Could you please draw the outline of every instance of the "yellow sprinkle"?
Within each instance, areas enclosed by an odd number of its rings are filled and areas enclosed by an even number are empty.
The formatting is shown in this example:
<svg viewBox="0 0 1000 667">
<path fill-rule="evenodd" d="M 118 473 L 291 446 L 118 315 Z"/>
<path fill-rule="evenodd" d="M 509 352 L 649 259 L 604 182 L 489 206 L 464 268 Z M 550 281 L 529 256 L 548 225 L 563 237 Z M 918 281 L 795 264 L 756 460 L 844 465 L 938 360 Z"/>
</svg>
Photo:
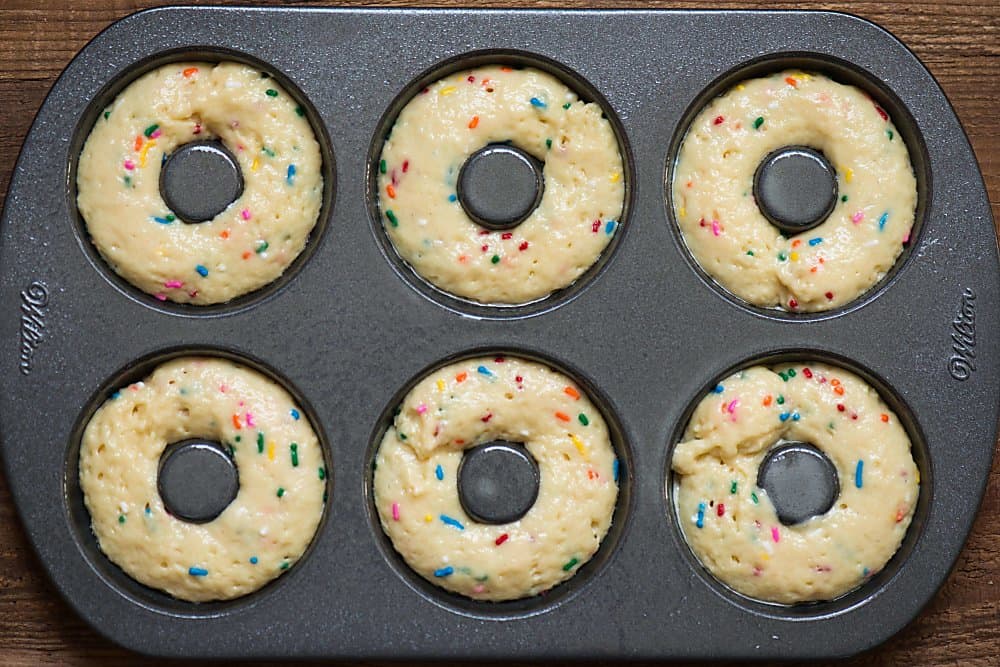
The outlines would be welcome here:
<svg viewBox="0 0 1000 667">
<path fill-rule="evenodd" d="M 762 560 L 767 561 L 770 559 L 769 554 L 765 552 L 762 552 L 760 555 Z"/>
<path fill-rule="evenodd" d="M 737 84 L 736 89 L 737 91 L 741 91 L 745 89 L 745 86 L 742 84 Z"/>
<path fill-rule="evenodd" d="M 428 523 L 432 522 L 433 520 L 433 518 L 431 514 L 426 514 L 424 517 L 424 521 Z"/>
<path fill-rule="evenodd" d="M 611 182 L 615 183 L 619 181 L 621 177 L 621 173 L 615 172 L 610 178 Z"/>
<path fill-rule="evenodd" d="M 448 86 L 443 88 L 439 91 L 439 95 L 444 96 L 450 95 L 455 92 L 456 88 L 455 86 Z"/>
<path fill-rule="evenodd" d="M 145 143 L 140 151 L 140 168 L 144 168 L 146 164 L 146 160 L 147 154 L 150 148 L 156 145 L 156 140 L 150 140 Z"/>
<path fill-rule="evenodd" d="M 853 178 L 853 171 L 851 168 L 847 168 L 844 172 L 844 176 L 846 184 L 847 183 L 851 183 Z"/>
<path fill-rule="evenodd" d="M 792 252 L 790 255 L 790 259 L 793 261 L 798 261 L 800 255 L 796 252 Z"/>
<path fill-rule="evenodd" d="M 919 468 L 916 472 L 915 479 L 916 483 L 919 484 L 920 482 L 920 473 Z"/>
<path fill-rule="evenodd" d="M 276 447 L 274 441 L 268 443 L 267 455 L 269 460 L 272 461 L 275 459 L 275 451 Z"/>
<path fill-rule="evenodd" d="M 259 158 L 255 157 L 251 165 L 251 171 L 255 172 L 258 170 L 259 166 Z"/>
<path fill-rule="evenodd" d="M 574 434 L 568 434 L 576 448 L 585 459 L 585 460 L 589 460 L 589 457 L 586 448 L 581 440 Z"/>
<path fill-rule="evenodd" d="M 682 207 L 679 210 L 679 215 L 682 219 L 686 217 L 686 208 Z"/>
<path fill-rule="evenodd" d="M 445 388 L 445 384 L 444 380 L 440 379 L 438 379 L 436 384 L 437 386 L 438 391 L 439 391 L 443 392 Z"/>
</svg>

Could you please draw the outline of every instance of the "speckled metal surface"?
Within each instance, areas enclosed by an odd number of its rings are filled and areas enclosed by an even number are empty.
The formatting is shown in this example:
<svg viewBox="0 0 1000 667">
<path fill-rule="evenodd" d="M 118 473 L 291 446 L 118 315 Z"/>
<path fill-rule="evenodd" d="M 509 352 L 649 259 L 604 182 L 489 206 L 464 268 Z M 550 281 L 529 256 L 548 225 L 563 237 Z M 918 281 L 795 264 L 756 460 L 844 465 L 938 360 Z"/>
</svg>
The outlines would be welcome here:
<svg viewBox="0 0 1000 667">
<path fill-rule="evenodd" d="M 829 13 L 755 12 L 329 10 L 185 8 L 152 10 L 128 17 L 96 37 L 66 69 L 39 112 L 16 167 L 2 221 L 0 300 L 8 315 L 0 320 L 0 448 L 11 488 L 27 530 L 54 583 L 82 617 L 115 641 L 140 652 L 171 656 L 385 658 L 444 657 L 483 658 L 815 658 L 855 653 L 885 640 L 912 619 L 945 579 L 971 526 L 990 467 L 996 434 L 1000 377 L 997 360 L 1000 281 L 996 241 L 984 187 L 971 148 L 941 89 L 911 53 L 884 30 L 857 18 Z M 271 72 L 304 103 L 324 146 L 329 185 L 323 217 L 306 253 L 276 285 L 227 305 L 205 308 L 163 304 L 114 278 L 88 241 L 74 206 L 75 162 L 83 141 L 101 108 L 129 79 L 159 63 L 190 56 L 246 59 Z M 473 305 L 442 295 L 417 279 L 393 254 L 374 214 L 372 161 L 397 109 L 418 86 L 465 64 L 498 60 L 537 65 L 565 75 L 590 99 L 603 100 L 626 148 L 629 209 L 605 258 L 575 286 L 540 303 L 513 309 Z M 381 533 L 370 498 L 371 456 L 395 404 L 428 368 L 483 350 L 544 359 L 578 379 L 605 413 L 623 465 L 622 490 L 613 528 L 597 556 L 569 582 L 534 600 L 494 605 L 457 599 L 411 575 Z M 180 602 L 132 582 L 97 550 L 75 477 L 80 434 L 93 409 L 118 385 L 141 378 L 163 359 L 190 351 L 233 356 L 270 373 L 289 386 L 322 436 L 332 475 L 324 521 L 305 558 L 272 585 L 237 601 L 196 605 Z M 923 483 L 914 522 L 897 557 L 858 590 L 832 602 L 785 608 L 747 600 L 722 587 L 701 569 L 682 540 L 669 492 L 669 453 L 694 405 L 709 387 L 736 367 L 783 358 L 814 358 L 842 364 L 874 382 L 910 431 Z M 672 219 L 665 183 L 685 125 L 705 100 L 740 78 L 791 65 L 814 68 L 863 86 L 889 111 L 910 147 L 921 192 L 914 238 L 889 277 L 862 299 L 840 311 L 818 315 L 791 315 L 751 308 L 724 294 L 692 263 Z"/>
</svg>

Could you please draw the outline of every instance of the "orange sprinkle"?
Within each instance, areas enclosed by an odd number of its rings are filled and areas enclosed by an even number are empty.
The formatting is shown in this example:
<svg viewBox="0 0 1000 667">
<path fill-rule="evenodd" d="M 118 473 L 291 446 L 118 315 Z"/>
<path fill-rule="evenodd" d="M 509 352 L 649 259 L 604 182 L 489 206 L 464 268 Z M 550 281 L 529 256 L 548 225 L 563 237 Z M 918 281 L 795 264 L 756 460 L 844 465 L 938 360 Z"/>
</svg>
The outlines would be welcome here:
<svg viewBox="0 0 1000 667">
<path fill-rule="evenodd" d="M 395 189 L 392 184 L 388 184 L 386 188 L 386 191 L 389 197 L 393 199 L 396 197 L 396 193 Z"/>
<path fill-rule="evenodd" d="M 468 256 L 463 254 L 458 257 L 458 261 L 461 263 L 465 263 L 467 262 L 469 258 Z"/>
<path fill-rule="evenodd" d="M 554 413 L 556 418 L 564 422 L 568 422 L 570 421 L 570 417 L 564 413 L 558 411 Z"/>
<path fill-rule="evenodd" d="M 502 72 L 509 72 L 513 71 L 511 67 L 507 66 L 503 66 L 500 68 Z"/>
<path fill-rule="evenodd" d="M 801 244 L 801 240 L 799 239 L 797 239 L 792 242 L 792 247 L 795 248 L 799 247 Z"/>
<path fill-rule="evenodd" d="M 592 480 L 600 476 L 592 469 L 588 469 L 588 478 Z"/>
<path fill-rule="evenodd" d="M 889 418 L 888 414 L 882 413 L 880 416 L 882 422 L 887 423 L 889 422 Z"/>
<path fill-rule="evenodd" d="M 466 372 L 461 372 L 455 376 L 456 381 L 460 383 L 466 380 L 468 376 Z"/>
<path fill-rule="evenodd" d="M 896 523 L 900 523 L 903 519 L 905 515 L 905 511 L 901 508 L 899 509 L 898 509 L 895 517 L 895 521 Z"/>
<path fill-rule="evenodd" d="M 242 254 L 242 258 L 245 260 L 249 259 L 252 255 L 251 251 L 246 251 Z"/>
<path fill-rule="evenodd" d="M 568 386 L 564 389 L 564 393 L 571 397 L 575 400 L 579 400 L 580 394 L 573 386 Z"/>
<path fill-rule="evenodd" d="M 137 152 L 141 150 L 143 142 L 143 137 L 139 134 L 135 139 L 133 149 Z"/>
<path fill-rule="evenodd" d="M 817 271 L 817 267 L 815 266 L 813 266 L 810 270 L 811 273 L 816 273 Z"/>
<path fill-rule="evenodd" d="M 794 78 L 790 77 L 786 77 L 785 82 L 789 85 L 797 88 L 797 82 Z"/>
<path fill-rule="evenodd" d="M 464 439 L 457 439 L 453 442 L 458 445 L 462 445 L 466 443 L 465 442 Z"/>
<path fill-rule="evenodd" d="M 838 386 L 834 388 L 834 392 L 838 395 L 843 395 L 844 391 L 843 387 Z"/>
<path fill-rule="evenodd" d="M 234 426 L 237 430 L 241 429 L 241 425 L 238 414 L 233 414 L 232 417 L 232 422 Z"/>
<path fill-rule="evenodd" d="M 198 68 L 194 67 L 191 67 L 184 69 L 182 73 L 184 77 L 189 78 L 199 72 Z"/>
<path fill-rule="evenodd" d="M 479 121 L 479 117 L 474 115 L 468 124 L 468 128 L 471 129 L 475 129 L 478 125 Z"/>
<path fill-rule="evenodd" d="M 839 379 L 833 378 L 830 382 L 832 386 L 839 386 L 841 383 Z"/>
<path fill-rule="evenodd" d="M 228 230 L 224 230 L 220 233 L 220 237 L 224 239 L 228 239 L 230 235 L 230 231 L 227 229 Z"/>
<path fill-rule="evenodd" d="M 770 406 L 772 402 L 773 398 L 771 395 L 767 395 L 764 399 L 763 401 L 763 405 L 766 406 Z"/>
</svg>

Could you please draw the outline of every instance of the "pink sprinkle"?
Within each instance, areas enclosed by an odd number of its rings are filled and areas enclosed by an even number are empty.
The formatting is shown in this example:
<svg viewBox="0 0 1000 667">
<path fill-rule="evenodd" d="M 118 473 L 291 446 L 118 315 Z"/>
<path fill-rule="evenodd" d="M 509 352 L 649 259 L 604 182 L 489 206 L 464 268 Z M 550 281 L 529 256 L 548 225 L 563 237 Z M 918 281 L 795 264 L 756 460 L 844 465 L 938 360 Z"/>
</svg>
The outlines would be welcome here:
<svg viewBox="0 0 1000 667">
<path fill-rule="evenodd" d="M 392 517 L 394 521 L 399 521 L 399 507 L 398 503 L 393 502 L 392 505 Z"/>
<path fill-rule="evenodd" d="M 158 129 L 149 135 L 150 140 L 151 139 L 156 139 L 162 135 L 162 130 Z"/>
<path fill-rule="evenodd" d="M 241 212 L 241 216 L 243 220 L 250 220 L 251 218 L 251 214 L 249 210 L 250 209 L 244 208 Z"/>
<path fill-rule="evenodd" d="M 721 230 L 720 223 L 716 220 L 712 220 L 711 227 L 713 235 L 717 237 L 720 236 Z"/>
<path fill-rule="evenodd" d="M 773 526 L 771 530 L 772 539 L 777 544 L 780 540 L 780 535 L 779 530 L 777 526 Z"/>
<path fill-rule="evenodd" d="M 427 411 L 427 407 L 426 405 L 422 403 L 416 408 L 416 412 L 419 414 L 423 414 Z"/>
<path fill-rule="evenodd" d="M 220 385 L 219 389 L 221 393 L 225 393 L 228 391 L 228 387 L 224 384 Z"/>
<path fill-rule="evenodd" d="M 167 300 L 167 296 L 161 293 L 157 293 L 153 296 L 157 299 L 161 301 L 165 301 Z"/>
<path fill-rule="evenodd" d="M 126 159 L 124 162 L 124 168 L 129 171 L 134 170 L 135 166 L 134 162 L 130 159 Z"/>
<path fill-rule="evenodd" d="M 485 586 L 482 584 L 478 584 L 473 588 L 473 592 L 477 594 L 481 593 L 485 590 Z"/>
<path fill-rule="evenodd" d="M 851 218 L 853 223 L 858 224 L 864 219 L 864 215 L 863 211 L 858 211 Z"/>
<path fill-rule="evenodd" d="M 254 427 L 255 425 L 254 419 L 252 413 L 247 412 L 245 415 L 245 420 L 246 424 L 250 427 Z"/>
<path fill-rule="evenodd" d="M 734 399 L 727 405 L 727 410 L 730 414 L 734 413 L 739 404 L 739 399 Z"/>
<path fill-rule="evenodd" d="M 202 130 L 202 127 L 200 123 L 196 123 L 195 128 L 193 131 L 193 134 L 196 135 L 200 134 Z"/>
<path fill-rule="evenodd" d="M 905 244 L 909 242 L 910 238 L 911 230 L 907 230 L 907 231 L 902 240 L 902 243 Z"/>
<path fill-rule="evenodd" d="M 172 280 L 164 282 L 164 288 L 174 289 L 183 287 L 183 282 L 179 280 Z"/>
</svg>

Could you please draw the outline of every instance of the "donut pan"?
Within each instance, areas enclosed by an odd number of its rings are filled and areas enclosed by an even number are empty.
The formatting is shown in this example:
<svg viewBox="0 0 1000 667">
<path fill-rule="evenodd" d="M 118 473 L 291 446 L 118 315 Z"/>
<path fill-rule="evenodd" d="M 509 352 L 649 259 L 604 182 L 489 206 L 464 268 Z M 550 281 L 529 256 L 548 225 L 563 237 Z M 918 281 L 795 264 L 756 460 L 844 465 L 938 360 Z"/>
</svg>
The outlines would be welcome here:
<svg viewBox="0 0 1000 667">
<path fill-rule="evenodd" d="M 6 474 L 28 535 L 56 586 L 82 617 L 115 642 L 144 653 L 174 657 L 477 658 L 818 658 L 853 654 L 884 641 L 914 618 L 946 578 L 970 529 L 990 470 L 997 428 L 1000 271 L 993 223 L 980 173 L 964 132 L 938 84 L 908 49 L 883 29 L 853 16 L 816 12 L 368 10 L 164 8 L 131 15 L 102 32 L 67 66 L 38 113 L 17 163 L 2 219 L 0 325 L 2 451 Z M 244 60 L 272 74 L 302 103 L 322 145 L 327 174 L 327 202 L 307 250 L 276 284 L 227 305 L 202 308 L 161 303 L 115 278 L 91 246 L 74 204 L 76 163 L 83 141 L 104 105 L 132 78 L 164 62 L 196 58 Z M 382 534 L 370 495 L 374 449 L 402 395 L 429 369 L 476 352 L 542 359 L 577 379 L 607 416 L 623 472 L 613 527 L 597 555 L 565 584 L 532 599 L 506 603 L 475 602 L 444 593 L 411 573 Z M 310 549 L 290 571 L 255 594 L 226 603 L 187 604 L 136 584 L 101 554 L 92 535 L 76 477 L 80 434 L 93 410 L 116 388 L 145 376 L 160 361 L 187 352 L 235 357 L 276 377 L 290 388 L 318 430 L 331 472 L 324 518 Z M 858 372 L 878 389 L 909 431 L 921 476 L 920 500 L 908 536 L 893 560 L 858 589 L 834 601 L 788 607 L 748 600 L 718 583 L 699 566 L 682 538 L 670 490 L 669 456 L 695 403 L 733 369 L 783 359 L 825 360 Z M 613 241 L 597 265 L 573 286 L 541 302 L 513 308 L 476 305 L 443 295 L 418 279 L 394 254 L 380 226 L 374 192 L 378 153 L 396 112 L 420 87 L 446 73 L 485 62 L 535 66 L 556 73 L 588 99 L 602 103 L 620 138 L 626 163 L 627 207 Z M 889 112 L 909 147 L 920 193 L 913 235 L 891 274 L 869 293 L 841 310 L 811 315 L 760 310 L 728 296 L 694 265 L 676 229 L 665 183 L 686 124 L 707 100 L 741 79 L 790 67 L 818 70 L 863 88 Z"/>
</svg>

